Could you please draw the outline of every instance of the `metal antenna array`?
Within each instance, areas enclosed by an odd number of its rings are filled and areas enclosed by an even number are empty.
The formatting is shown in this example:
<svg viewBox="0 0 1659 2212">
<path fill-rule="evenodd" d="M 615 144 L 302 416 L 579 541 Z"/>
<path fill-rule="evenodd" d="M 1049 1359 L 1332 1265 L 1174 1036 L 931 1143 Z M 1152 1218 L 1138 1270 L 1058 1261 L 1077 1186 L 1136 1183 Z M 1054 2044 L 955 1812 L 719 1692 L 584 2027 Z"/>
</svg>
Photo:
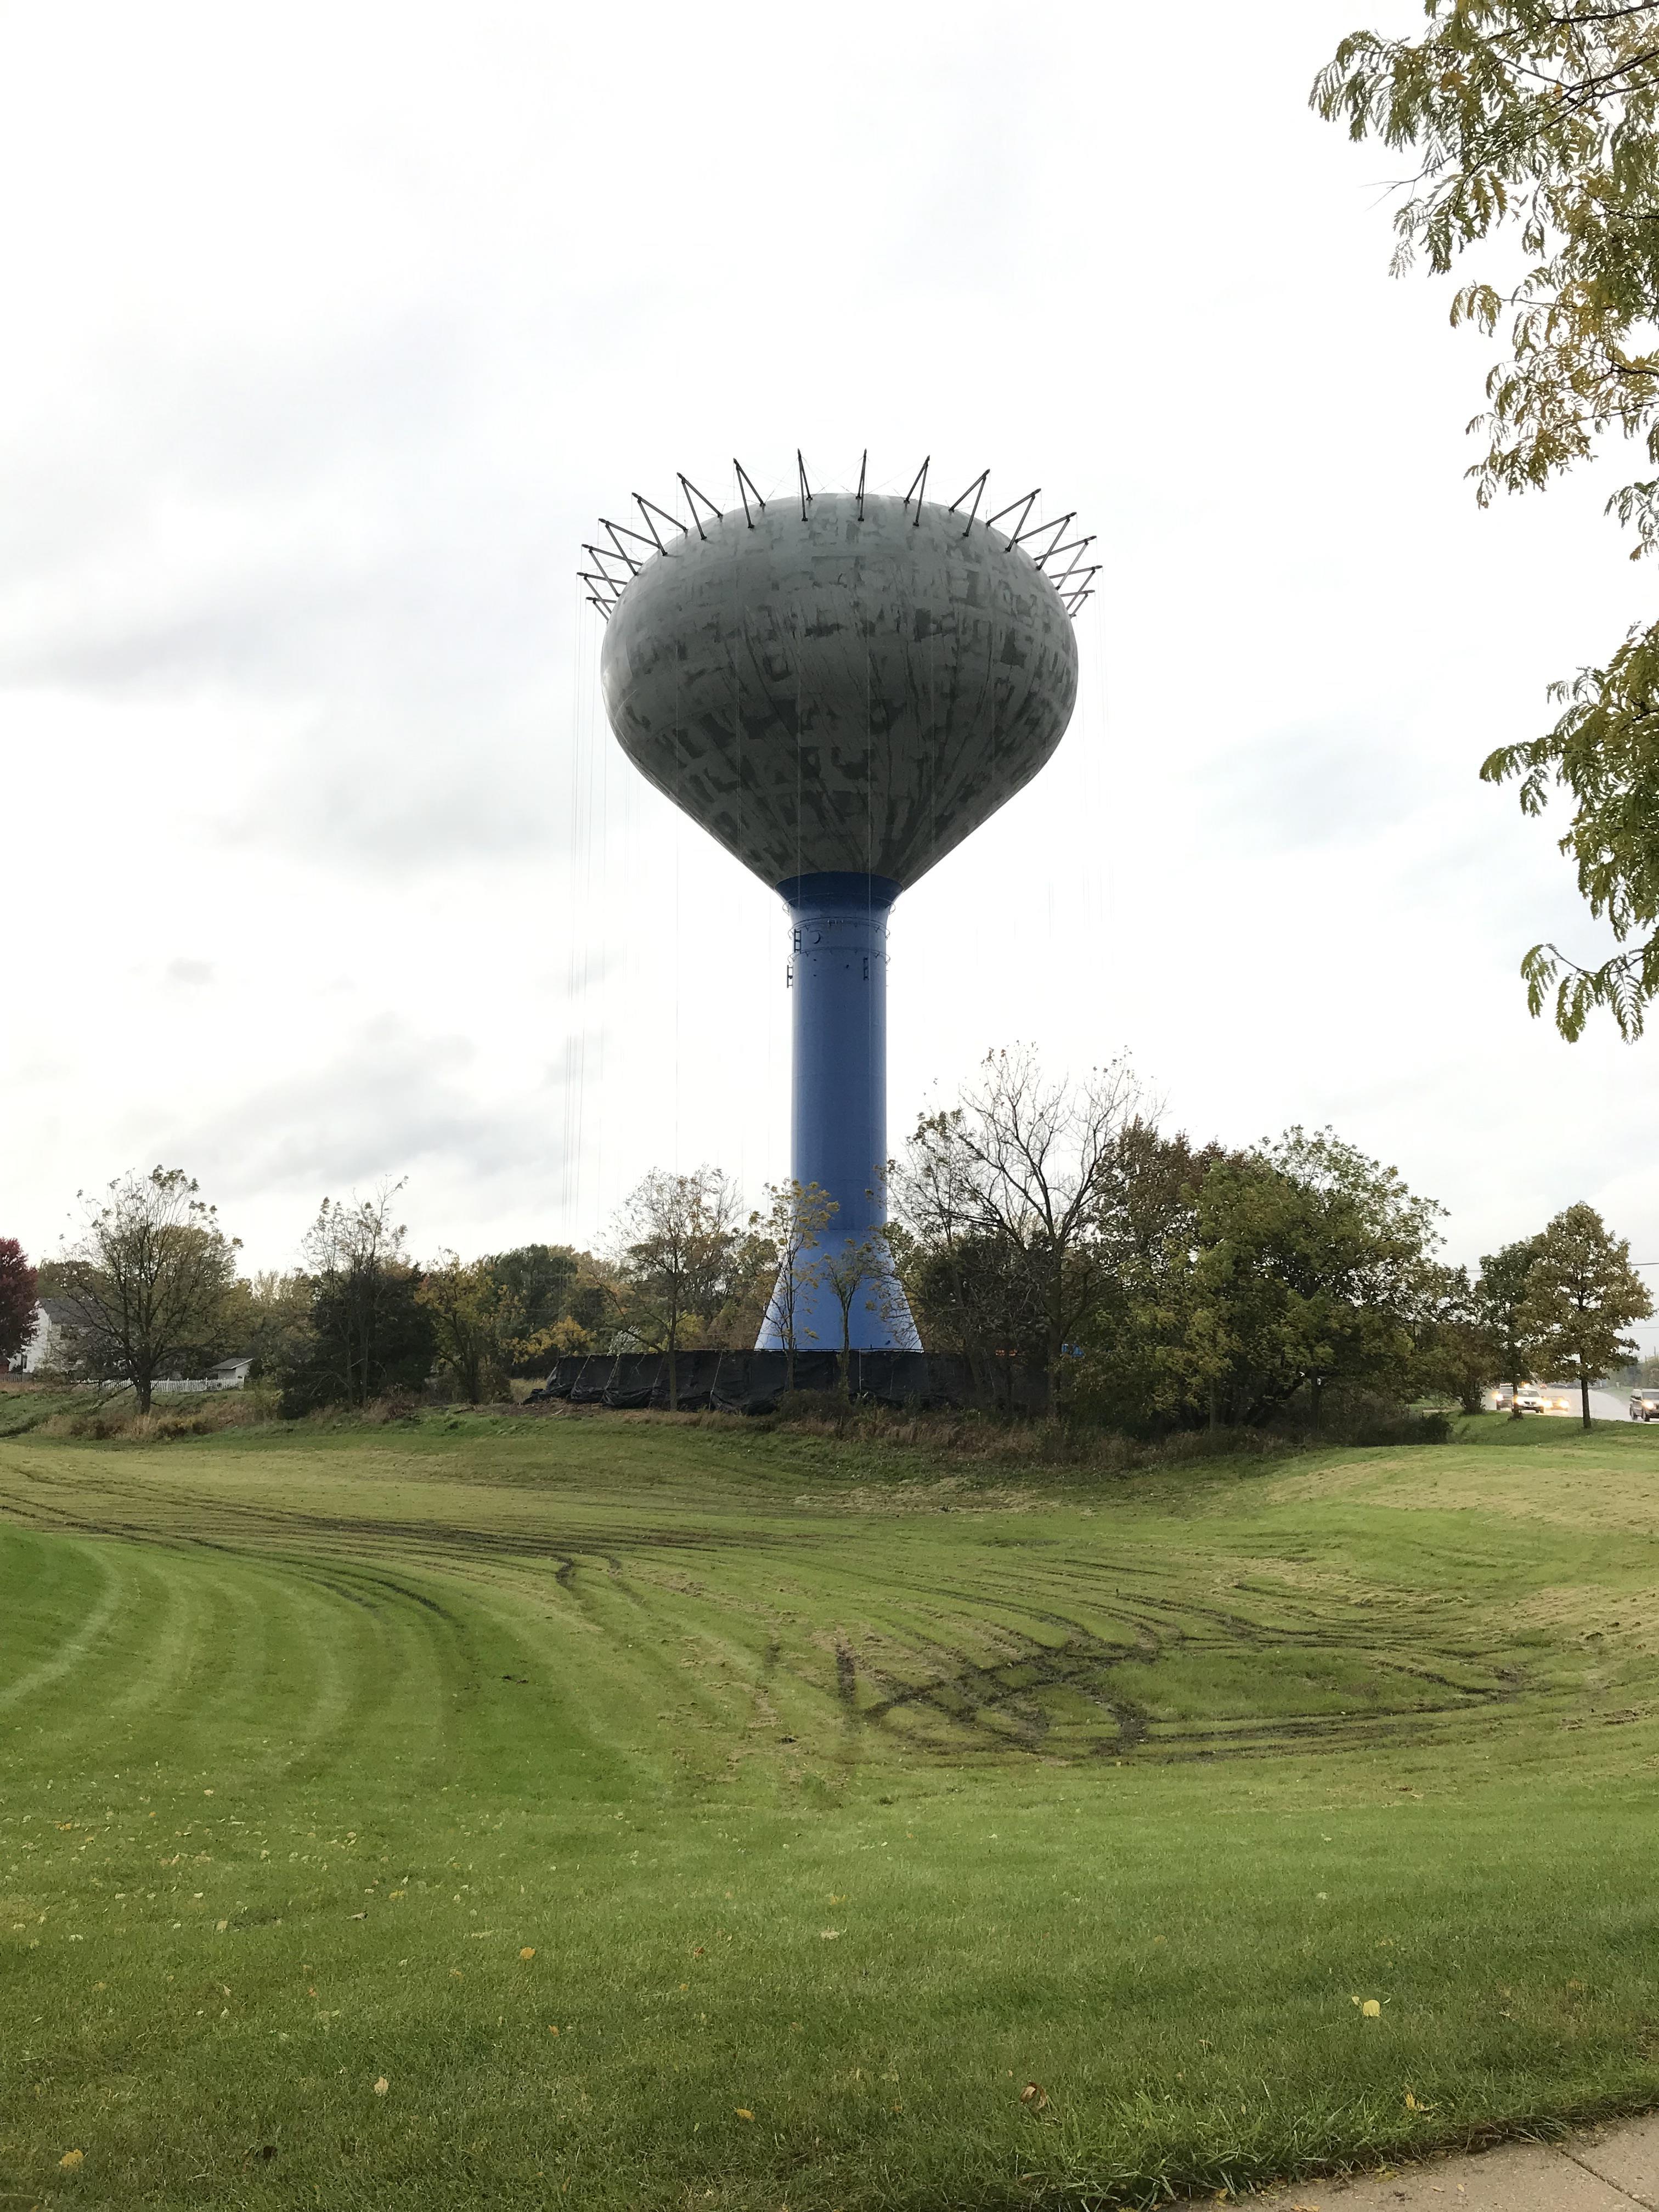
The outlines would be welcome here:
<svg viewBox="0 0 1659 2212">
<path fill-rule="evenodd" d="M 657 526 L 659 520 L 686 537 L 694 530 L 706 542 L 704 520 L 723 521 L 725 513 L 681 472 L 677 473 L 690 520 L 682 520 L 636 492 L 632 495 L 649 536 L 600 517 L 600 526 L 611 540 L 611 547 L 583 544 L 597 566 L 577 570 L 588 599 L 607 620 L 631 579 L 652 555 L 674 557 Z M 1085 555 L 1096 540 L 1092 534 L 1062 541 L 1064 530 L 1077 519 L 1073 510 L 1052 522 L 1030 523 L 1029 517 L 1042 492 L 1039 486 L 986 517 L 981 526 L 989 532 L 1011 514 L 1018 515 L 1006 550 L 1025 547 L 1036 566 L 1049 576 L 1072 617 L 1092 593 L 1101 563 L 1085 564 Z M 735 488 L 749 530 L 768 503 L 741 463 L 733 458 Z M 988 468 L 970 483 L 945 511 L 955 514 L 972 495 L 963 533 L 965 539 L 974 528 L 988 482 Z M 902 500 L 905 509 L 915 501 L 913 526 L 919 528 L 931 458 L 923 460 Z M 797 449 L 797 486 L 802 521 L 807 520 L 815 495 L 809 484 L 802 452 Z M 868 449 L 863 453 L 855 497 L 859 521 L 865 520 Z M 1073 555 L 1070 566 L 1050 573 L 1048 564 Z M 638 558 L 623 539 L 645 550 Z"/>
</svg>

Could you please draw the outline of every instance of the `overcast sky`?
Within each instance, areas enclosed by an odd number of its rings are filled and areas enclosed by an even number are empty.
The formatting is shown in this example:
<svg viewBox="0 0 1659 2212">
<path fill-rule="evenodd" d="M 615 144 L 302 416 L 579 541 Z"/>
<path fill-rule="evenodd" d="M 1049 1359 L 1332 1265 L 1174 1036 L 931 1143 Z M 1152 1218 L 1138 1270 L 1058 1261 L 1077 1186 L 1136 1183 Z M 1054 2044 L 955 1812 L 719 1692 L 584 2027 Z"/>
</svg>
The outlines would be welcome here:
<svg viewBox="0 0 1659 2212">
<path fill-rule="evenodd" d="M 1600 509 L 1622 453 L 1559 489 L 1481 515 L 1463 478 L 1490 343 L 1448 329 L 1445 286 L 1388 279 L 1387 160 L 1308 115 L 1307 83 L 1345 29 L 1417 15 L 1358 0 L 1200 1 L 1180 14 L 1122 4 L 742 6 L 122 4 L 0 8 L 0 270 L 9 337 L 0 359 L 0 861 L 7 891 L 0 1228 L 49 1253 L 81 1188 L 159 1161 L 191 1170 L 258 1265 L 288 1265 L 319 1200 L 398 1176 L 417 1250 L 593 1237 L 644 1170 L 716 1159 L 757 1191 L 787 1169 L 786 929 L 777 900 L 636 778 L 608 736 L 596 687 L 599 623 L 573 580 L 581 540 L 638 489 L 666 503 L 679 468 L 720 497 L 735 452 L 765 488 L 794 470 L 905 486 L 925 453 L 947 498 L 980 471 L 1100 532 L 1101 588 L 1079 620 L 1085 691 L 1069 735 L 1045 775 L 899 904 L 892 927 L 891 1133 L 958 1085 L 988 1045 L 1032 1040 L 1057 1070 L 1129 1052 L 1174 1124 L 1233 1143 L 1327 1121 L 1448 1206 L 1450 1255 L 1470 1259 L 1583 1197 L 1659 1260 L 1659 1039 L 1628 1048 L 1603 1030 L 1572 1048 L 1528 1017 L 1516 963 L 1540 936 L 1601 956 L 1553 836 L 1475 778 L 1488 748 L 1546 726 L 1547 683 L 1607 653 L 1655 588 Z"/>
</svg>

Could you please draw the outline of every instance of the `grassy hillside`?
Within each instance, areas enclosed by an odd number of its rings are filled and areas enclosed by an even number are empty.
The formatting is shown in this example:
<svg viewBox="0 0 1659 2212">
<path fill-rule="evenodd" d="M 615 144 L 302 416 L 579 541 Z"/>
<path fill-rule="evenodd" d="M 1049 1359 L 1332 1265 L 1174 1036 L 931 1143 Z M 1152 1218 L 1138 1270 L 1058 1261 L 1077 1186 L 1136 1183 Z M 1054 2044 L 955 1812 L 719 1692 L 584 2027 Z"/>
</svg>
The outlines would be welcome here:
<svg viewBox="0 0 1659 2212">
<path fill-rule="evenodd" d="M 1473 1422 L 1457 1444 L 1106 1480 L 947 1472 L 936 1456 L 705 1421 L 435 1417 L 374 1431 L 259 1431 L 155 1448 L 0 1437 L 0 2204 L 709 2207 L 721 2212 L 1131 2203 L 1659 2098 L 1659 1970 L 1652 1873 L 1659 1737 L 1659 1440 L 1649 1431 Z"/>
</svg>

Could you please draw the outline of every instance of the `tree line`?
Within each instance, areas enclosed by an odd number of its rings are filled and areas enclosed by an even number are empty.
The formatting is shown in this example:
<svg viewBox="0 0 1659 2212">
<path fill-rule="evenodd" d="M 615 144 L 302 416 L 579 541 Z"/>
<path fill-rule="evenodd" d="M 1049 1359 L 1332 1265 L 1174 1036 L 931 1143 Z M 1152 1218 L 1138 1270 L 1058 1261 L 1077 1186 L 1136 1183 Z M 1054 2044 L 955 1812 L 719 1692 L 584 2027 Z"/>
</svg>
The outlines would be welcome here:
<svg viewBox="0 0 1659 2212">
<path fill-rule="evenodd" d="M 160 1166 L 118 1179 L 83 1204 L 82 1222 L 59 1256 L 31 1267 L 16 1240 L 0 1240 L 0 1359 L 13 1358 L 30 1339 L 38 1301 L 53 1308 L 53 1369 L 65 1378 L 130 1385 L 145 1413 L 161 1379 L 198 1375 L 228 1356 L 249 1356 L 256 1377 L 275 1386 L 287 1416 L 422 1390 L 435 1377 L 447 1395 L 478 1403 L 506 1395 L 512 1377 L 544 1375 L 560 1356 L 617 1347 L 672 1350 L 708 1341 L 754 1341 L 770 1285 L 787 1256 L 777 1239 L 796 1212 L 785 1202 L 741 1221 L 735 1188 L 718 1170 L 647 1175 L 617 1218 L 605 1253 L 539 1242 L 465 1261 L 448 1250 L 420 1265 L 396 1212 L 401 1184 L 343 1201 L 325 1198 L 291 1271 L 240 1272 L 240 1246 L 184 1170 Z"/>
<path fill-rule="evenodd" d="M 1474 1411 L 1493 1382 L 1577 1382 L 1588 1424 L 1589 1385 L 1636 1355 L 1626 1330 L 1653 1308 L 1626 1244 L 1583 1202 L 1468 1270 L 1440 1259 L 1442 1207 L 1328 1128 L 1232 1148 L 1168 1130 L 1125 1061 L 1071 1079 L 1048 1074 L 1030 1049 L 992 1052 L 954 1107 L 921 1117 L 897 1159 L 881 1167 L 892 1217 L 884 1231 L 838 1238 L 833 1201 L 814 1187 L 768 1186 L 763 1208 L 744 1212 L 734 1183 L 717 1167 L 647 1174 L 617 1214 L 601 1252 L 538 1243 L 465 1261 L 448 1251 L 421 1267 L 395 1214 L 400 1186 L 320 1207 L 291 1273 L 240 1275 L 237 1244 L 181 1170 L 125 1177 L 87 1206 L 78 1237 L 37 1272 L 39 1294 L 58 1300 L 65 1367 L 82 1376 L 130 1382 L 147 1411 L 156 1379 L 247 1353 L 290 1415 L 424 1389 L 434 1375 L 448 1395 L 483 1403 L 566 1354 L 752 1346 L 769 1310 L 789 1363 L 804 1348 L 848 1353 L 855 1306 L 902 1287 L 928 1349 L 965 1359 L 986 1401 L 1011 1409 L 1040 1375 L 1049 1407 L 1138 1436 L 1188 1428 L 1260 1427 L 1291 1415 L 1319 1427 L 1336 1398 L 1454 1399 Z M 0 1243 L 0 1352 L 15 1351 L 21 1307 L 21 1253 Z M 830 1342 L 806 1334 L 811 1310 L 832 1315 Z"/>
<path fill-rule="evenodd" d="M 1487 1385 L 1544 1375 L 1579 1382 L 1587 1424 L 1589 1386 L 1636 1351 L 1623 1331 L 1653 1309 L 1628 1250 L 1587 1203 L 1568 1206 L 1536 1235 L 1483 1259 L 1476 1273 L 1440 1260 L 1442 1207 L 1332 1132 L 1291 1128 L 1281 1138 L 1239 1150 L 1166 1132 L 1122 1062 L 1074 1082 L 1047 1078 L 1031 1053 L 993 1052 L 957 1107 L 920 1122 L 895 1176 L 900 1266 L 927 1343 L 966 1355 L 991 1393 L 1008 1391 L 1017 1365 L 1041 1367 L 1051 1396 L 1129 1434 L 1179 1428 L 1265 1425 L 1295 1407 L 1316 1427 L 1333 1391 L 1365 1391 L 1399 1401 L 1450 1398 L 1477 1412 Z"/>
</svg>

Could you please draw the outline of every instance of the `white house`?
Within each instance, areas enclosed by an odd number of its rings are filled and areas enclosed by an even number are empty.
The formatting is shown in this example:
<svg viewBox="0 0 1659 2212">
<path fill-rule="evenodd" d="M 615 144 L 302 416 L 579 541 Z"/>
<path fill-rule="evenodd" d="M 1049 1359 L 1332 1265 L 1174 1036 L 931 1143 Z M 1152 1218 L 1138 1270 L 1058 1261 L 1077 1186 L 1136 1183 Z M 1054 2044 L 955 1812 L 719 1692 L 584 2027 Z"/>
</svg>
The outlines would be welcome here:
<svg viewBox="0 0 1659 2212">
<path fill-rule="evenodd" d="M 67 1354 L 67 1340 L 70 1318 L 70 1308 L 61 1301 L 48 1299 L 37 1304 L 33 1329 L 20 1352 L 9 1364 L 12 1372 L 33 1373 L 63 1364 Z"/>
<path fill-rule="evenodd" d="M 70 1307 L 59 1300 L 46 1299 L 36 1306 L 33 1327 L 20 1353 L 9 1364 L 12 1372 L 31 1374 L 63 1366 L 69 1358 L 72 1318 Z M 224 1359 L 207 1370 L 204 1376 L 190 1378 L 158 1378 L 154 1386 L 158 1392 L 235 1389 L 246 1386 L 252 1364 L 251 1356 L 240 1355 Z"/>
<path fill-rule="evenodd" d="M 152 1386 L 156 1394 L 199 1393 L 244 1388 L 247 1381 L 252 1364 L 251 1356 L 236 1356 L 222 1361 L 206 1370 L 204 1375 L 191 1377 L 158 1377 Z"/>
</svg>

